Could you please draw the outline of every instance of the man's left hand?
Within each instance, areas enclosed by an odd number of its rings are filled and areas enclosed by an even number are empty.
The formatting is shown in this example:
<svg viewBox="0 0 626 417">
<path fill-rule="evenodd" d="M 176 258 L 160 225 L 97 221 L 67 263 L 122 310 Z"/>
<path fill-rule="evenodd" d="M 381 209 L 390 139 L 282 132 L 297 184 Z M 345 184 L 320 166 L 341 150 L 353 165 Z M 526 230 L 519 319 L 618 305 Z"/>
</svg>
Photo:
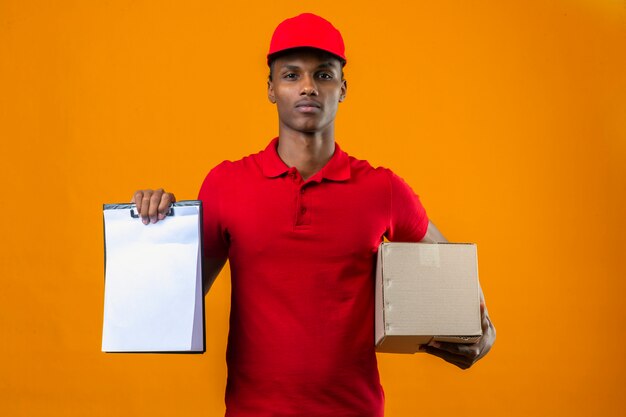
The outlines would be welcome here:
<svg viewBox="0 0 626 417">
<path fill-rule="evenodd" d="M 481 304 L 480 302 L 481 317 L 482 335 L 478 342 L 471 344 L 463 344 L 444 342 L 438 342 L 432 341 L 423 348 L 428 353 L 439 357 L 450 363 L 455 365 L 462 369 L 467 369 L 488 353 L 495 341 L 496 335 L 495 329 L 489 317 L 481 290 Z"/>
</svg>

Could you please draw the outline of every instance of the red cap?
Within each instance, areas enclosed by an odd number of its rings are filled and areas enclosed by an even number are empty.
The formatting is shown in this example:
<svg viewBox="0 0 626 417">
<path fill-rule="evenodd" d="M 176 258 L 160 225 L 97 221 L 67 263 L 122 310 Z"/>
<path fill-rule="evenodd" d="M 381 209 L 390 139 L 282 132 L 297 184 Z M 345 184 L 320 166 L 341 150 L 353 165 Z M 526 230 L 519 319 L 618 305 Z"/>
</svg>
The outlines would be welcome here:
<svg viewBox="0 0 626 417">
<path fill-rule="evenodd" d="M 267 58 L 269 63 L 271 55 L 290 49 L 304 47 L 316 48 L 330 53 L 340 58 L 346 63 L 344 42 L 340 32 L 328 21 L 316 15 L 309 13 L 304 13 L 297 16 L 285 20 L 278 25 L 273 33 Z"/>
</svg>

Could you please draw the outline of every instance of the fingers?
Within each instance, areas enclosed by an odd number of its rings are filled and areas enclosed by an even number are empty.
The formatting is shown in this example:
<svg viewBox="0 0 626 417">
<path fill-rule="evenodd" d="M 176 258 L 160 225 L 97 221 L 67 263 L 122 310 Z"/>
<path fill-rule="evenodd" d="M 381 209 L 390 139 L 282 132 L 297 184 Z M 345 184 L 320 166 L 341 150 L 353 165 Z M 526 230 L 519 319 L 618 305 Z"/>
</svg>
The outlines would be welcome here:
<svg viewBox="0 0 626 417">
<path fill-rule="evenodd" d="M 166 192 L 162 189 L 153 190 L 149 189 L 145 190 L 139 190 L 134 193 L 132 200 L 136 205 L 138 214 L 144 224 L 155 223 L 159 220 L 163 220 L 166 216 L 171 204 L 176 201 L 174 194 Z"/>
<path fill-rule="evenodd" d="M 153 192 L 153 190 L 144 190 L 141 202 L 141 208 L 138 207 L 138 212 L 144 224 L 149 224 L 149 216 L 150 204 Z"/>
<path fill-rule="evenodd" d="M 158 215 L 158 220 L 163 220 L 167 214 L 170 209 L 170 205 L 176 201 L 174 194 L 170 193 L 164 192 L 161 199 L 157 209 Z"/>
<path fill-rule="evenodd" d="M 463 369 L 466 369 L 473 365 L 481 356 L 482 347 L 480 341 L 472 344 L 462 344 L 432 341 L 426 346 L 426 352 L 439 357 Z"/>
<path fill-rule="evenodd" d="M 148 211 L 148 216 L 151 223 L 155 223 L 158 219 L 158 209 L 160 204 L 161 198 L 164 192 L 164 189 L 158 189 L 154 190 L 150 198 L 150 205 Z"/>
<path fill-rule="evenodd" d="M 468 361 L 463 358 L 446 351 L 438 349 L 434 347 L 430 346 L 425 347 L 426 352 L 434 356 L 439 357 L 452 364 L 462 369 L 466 369 L 470 367 L 473 363 Z"/>
<path fill-rule="evenodd" d="M 478 357 L 480 354 L 480 343 L 466 344 L 458 343 L 436 342 L 432 342 L 428 344 L 430 346 L 449 353 L 466 357 L 473 359 Z"/>
</svg>

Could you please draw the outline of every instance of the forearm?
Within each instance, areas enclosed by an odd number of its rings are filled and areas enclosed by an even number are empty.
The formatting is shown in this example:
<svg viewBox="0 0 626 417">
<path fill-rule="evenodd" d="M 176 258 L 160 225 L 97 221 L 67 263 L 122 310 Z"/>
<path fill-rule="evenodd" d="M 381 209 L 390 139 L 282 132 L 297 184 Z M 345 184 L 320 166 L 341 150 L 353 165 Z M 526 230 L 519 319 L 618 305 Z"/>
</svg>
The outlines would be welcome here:
<svg viewBox="0 0 626 417">
<path fill-rule="evenodd" d="M 205 257 L 203 265 L 203 284 L 204 294 L 207 294 L 214 281 L 221 271 L 227 259 L 226 257 L 222 258 L 215 258 Z"/>
</svg>

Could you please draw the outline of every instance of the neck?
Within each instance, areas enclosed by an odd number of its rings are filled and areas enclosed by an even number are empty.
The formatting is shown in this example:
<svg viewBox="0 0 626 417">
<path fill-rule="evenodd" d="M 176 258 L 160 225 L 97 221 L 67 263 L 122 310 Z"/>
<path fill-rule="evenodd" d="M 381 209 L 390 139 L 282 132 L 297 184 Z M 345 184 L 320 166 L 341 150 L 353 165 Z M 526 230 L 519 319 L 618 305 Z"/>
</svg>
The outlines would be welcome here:
<svg viewBox="0 0 626 417">
<path fill-rule="evenodd" d="M 320 170 L 331 158 L 335 149 L 335 144 L 333 135 L 326 132 L 305 133 L 289 131 L 290 132 L 280 131 L 279 136 L 278 153 L 281 159 L 290 167 L 295 167 L 305 181 Z"/>
</svg>

